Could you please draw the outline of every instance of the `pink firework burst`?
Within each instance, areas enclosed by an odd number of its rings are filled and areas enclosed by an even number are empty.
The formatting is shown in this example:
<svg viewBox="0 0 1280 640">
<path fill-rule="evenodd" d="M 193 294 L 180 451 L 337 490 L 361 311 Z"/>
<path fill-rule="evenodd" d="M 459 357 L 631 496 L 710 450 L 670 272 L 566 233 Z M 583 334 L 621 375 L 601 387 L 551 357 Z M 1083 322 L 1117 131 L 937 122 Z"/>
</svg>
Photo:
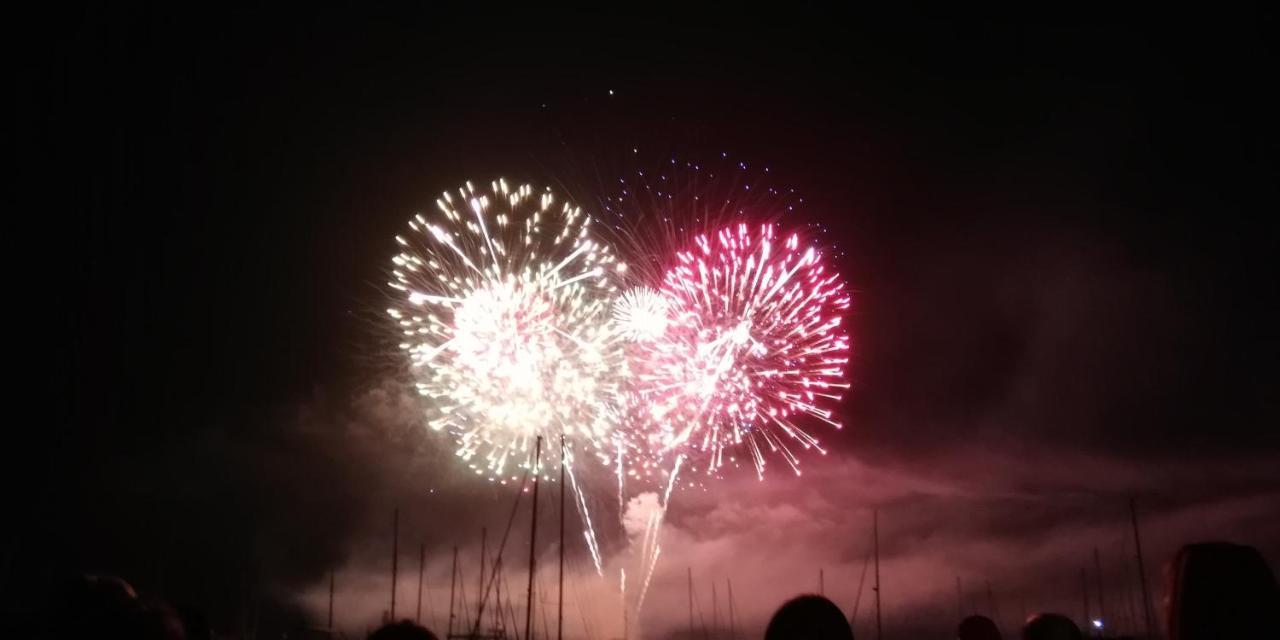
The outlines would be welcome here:
<svg viewBox="0 0 1280 640">
<path fill-rule="evenodd" d="M 683 455 L 713 475 L 745 445 L 761 478 L 766 465 L 765 451 L 779 452 L 798 475 L 797 449 L 823 450 L 804 425 L 815 420 L 840 428 L 832 409 L 848 385 L 844 377 L 849 355 L 850 340 L 840 327 L 851 300 L 837 272 L 826 267 L 818 250 L 802 245 L 798 235 L 781 236 L 773 224 L 753 227 L 743 222 L 694 239 L 694 246 L 677 253 L 675 265 L 666 272 L 661 288 L 669 315 L 662 337 L 639 345 L 635 395 L 641 415 L 636 419 L 636 438 L 647 440 L 647 449 L 662 458 L 668 454 Z"/>
</svg>

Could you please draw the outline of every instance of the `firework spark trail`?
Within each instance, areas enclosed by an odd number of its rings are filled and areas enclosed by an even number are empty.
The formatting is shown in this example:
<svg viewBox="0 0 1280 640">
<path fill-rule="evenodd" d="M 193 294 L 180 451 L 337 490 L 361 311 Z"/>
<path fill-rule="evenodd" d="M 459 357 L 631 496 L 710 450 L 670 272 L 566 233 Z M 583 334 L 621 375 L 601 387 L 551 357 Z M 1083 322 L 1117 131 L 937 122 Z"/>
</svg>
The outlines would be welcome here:
<svg viewBox="0 0 1280 640">
<path fill-rule="evenodd" d="M 659 515 L 659 510 L 655 509 L 649 515 L 646 521 L 642 539 L 642 557 L 647 559 L 651 552 L 651 545 L 656 543 L 654 536 L 656 522 Z"/>
<path fill-rule="evenodd" d="M 672 492 L 676 486 L 684 455 L 678 455 L 674 463 L 658 509 L 653 515 L 645 533 L 645 542 L 642 553 L 642 565 L 645 565 L 645 577 L 637 606 L 637 611 L 642 609 L 649 584 L 657 565 L 658 558 L 661 554 L 661 547 L 659 540 Z"/>
<path fill-rule="evenodd" d="M 670 475 L 666 490 L 663 495 L 663 499 L 662 504 L 665 510 L 666 505 L 669 504 L 671 493 L 676 485 L 679 473 L 685 456 L 683 454 L 677 456 Z"/>
<path fill-rule="evenodd" d="M 624 447 L 622 439 L 620 438 L 615 441 L 616 447 L 616 469 L 617 485 L 618 489 L 617 494 L 619 510 L 619 519 L 623 518 L 625 513 L 624 489 L 625 485 L 624 468 Z"/>
<path fill-rule="evenodd" d="M 658 560 L 661 555 L 661 547 L 655 547 L 651 561 L 647 569 L 645 578 L 643 582 L 641 591 L 636 608 L 638 614 L 642 610 L 647 594 L 648 589 L 656 567 Z"/>
<path fill-rule="evenodd" d="M 590 514 L 582 490 L 579 486 L 573 470 L 574 466 L 570 463 L 566 467 L 575 498 L 575 504 L 584 523 L 584 529 L 583 534 L 592 557 L 598 574 L 603 576 L 602 560 L 594 527 L 591 521 Z"/>
</svg>

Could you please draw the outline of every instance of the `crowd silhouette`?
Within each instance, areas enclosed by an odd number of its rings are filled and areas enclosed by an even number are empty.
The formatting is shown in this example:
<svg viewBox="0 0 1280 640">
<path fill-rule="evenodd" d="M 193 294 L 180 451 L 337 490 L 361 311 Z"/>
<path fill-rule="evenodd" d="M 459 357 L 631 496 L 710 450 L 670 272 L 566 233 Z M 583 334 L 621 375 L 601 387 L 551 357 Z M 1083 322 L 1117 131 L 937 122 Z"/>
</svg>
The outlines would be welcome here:
<svg viewBox="0 0 1280 640">
<path fill-rule="evenodd" d="M 1280 592 L 1273 572 L 1256 548 L 1227 543 L 1203 543 L 1184 546 L 1167 566 L 1163 607 L 1167 640 L 1280 639 Z M 216 637 L 198 612 L 175 608 L 163 602 L 142 597 L 123 579 L 106 576 L 80 576 L 56 592 L 48 626 L 36 637 L 58 640 L 73 638 L 165 640 L 212 640 Z M 765 640 L 852 640 L 855 636 L 848 617 L 834 602 L 820 595 L 803 594 L 784 602 L 771 617 L 764 634 Z M 1020 630 L 1021 640 L 1082 640 L 1087 636 L 1070 617 L 1049 611 L 1030 615 Z M 438 640 L 434 632 L 409 620 L 390 622 L 367 635 L 368 640 Z M 960 621 L 955 631 L 956 640 L 1003 640 L 999 626 L 990 618 L 974 614 Z M 328 631 L 318 631 L 313 637 L 332 637 Z M 1100 629 L 1091 629 L 1093 637 L 1102 637 Z"/>
<path fill-rule="evenodd" d="M 962 620 L 957 629 L 956 636 L 958 640 L 1001 640 L 1001 634 L 995 622 L 986 616 L 972 615 Z"/>
<path fill-rule="evenodd" d="M 769 622 L 765 634 L 765 640 L 788 640 L 794 638 L 809 638 L 815 640 L 851 640 L 853 636 L 851 625 L 837 605 L 823 596 L 808 594 L 791 599 L 781 606 Z"/>
</svg>

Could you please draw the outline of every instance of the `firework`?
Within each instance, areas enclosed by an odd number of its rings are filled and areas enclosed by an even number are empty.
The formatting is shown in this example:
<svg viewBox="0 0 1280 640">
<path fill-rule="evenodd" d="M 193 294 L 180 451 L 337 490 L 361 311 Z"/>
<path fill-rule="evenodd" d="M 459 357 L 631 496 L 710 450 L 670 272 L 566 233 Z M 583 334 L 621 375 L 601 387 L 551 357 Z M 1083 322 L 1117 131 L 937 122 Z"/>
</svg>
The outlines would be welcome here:
<svg viewBox="0 0 1280 640">
<path fill-rule="evenodd" d="M 399 346 L 408 356 L 418 393 L 429 399 L 427 425 L 454 435 L 458 453 L 476 472 L 503 481 L 514 478 L 511 468 L 529 466 L 529 450 L 538 434 L 550 440 L 563 435 L 573 444 L 594 448 L 605 442 L 616 427 L 614 400 L 627 369 L 620 337 L 610 326 L 612 303 L 618 292 L 617 279 L 626 266 L 589 233 L 589 217 L 569 202 L 558 202 L 550 191 L 536 192 L 528 185 L 513 188 L 500 179 L 485 190 L 468 185 L 437 200 L 438 212 L 430 217 L 419 215 L 409 222 L 411 233 L 396 238 L 400 246 L 389 285 L 399 294 L 389 313 L 403 336 Z"/>
<path fill-rule="evenodd" d="M 476 473 L 503 482 L 518 478 L 520 467 L 537 472 L 552 460 L 530 461 L 534 439 L 564 436 L 569 446 L 566 469 L 595 569 L 603 576 L 603 563 L 584 488 L 606 474 L 583 472 L 579 459 L 595 458 L 615 473 L 620 518 L 633 482 L 654 483 L 662 498 L 647 520 L 640 546 L 637 610 L 642 606 L 659 557 L 663 523 L 677 485 L 697 484 L 692 472 L 716 476 L 722 467 L 748 455 L 762 479 L 770 451 L 778 454 L 799 474 L 799 450 L 823 448 L 808 429 L 819 421 L 840 428 L 832 410 L 844 391 L 850 341 L 840 324 L 851 303 L 844 284 L 805 231 L 783 234 L 778 221 L 800 201 L 791 190 L 752 186 L 742 162 L 716 174 L 693 164 L 670 162 L 656 172 L 621 181 L 620 193 L 600 199 L 599 229 L 624 249 L 628 264 L 592 234 L 591 215 L 547 192 L 494 180 L 486 190 L 467 186 L 442 195 L 432 216 L 415 215 L 394 259 L 392 316 L 418 392 L 426 398 L 427 426 L 453 435 L 458 454 Z M 625 602 L 625 573 L 619 574 Z"/>
<path fill-rule="evenodd" d="M 850 341 L 839 327 L 851 301 L 838 274 L 826 267 L 818 250 L 802 246 L 796 233 L 781 238 L 777 226 L 738 224 L 695 237 L 692 247 L 678 252 L 659 289 L 666 303 L 666 326 L 661 338 L 642 344 L 633 357 L 634 379 L 632 406 L 637 415 L 632 433 L 655 457 L 683 453 L 712 475 L 743 448 L 750 453 L 758 474 L 763 478 L 766 451 L 778 452 L 798 474 L 797 448 L 823 450 L 800 420 L 811 418 L 840 428 L 831 408 L 848 386 L 844 379 Z"/>
</svg>

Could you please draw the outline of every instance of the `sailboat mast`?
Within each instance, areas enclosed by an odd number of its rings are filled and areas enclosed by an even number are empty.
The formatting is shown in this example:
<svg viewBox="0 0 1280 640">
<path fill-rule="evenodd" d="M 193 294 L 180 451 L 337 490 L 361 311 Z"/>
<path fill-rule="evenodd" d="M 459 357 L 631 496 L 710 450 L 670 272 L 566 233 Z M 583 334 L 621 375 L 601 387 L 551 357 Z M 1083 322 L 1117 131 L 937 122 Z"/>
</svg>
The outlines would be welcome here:
<svg viewBox="0 0 1280 640">
<path fill-rule="evenodd" d="M 398 508 L 393 511 L 393 541 L 392 564 L 391 580 L 390 617 L 390 621 L 394 621 L 396 617 L 396 593 L 398 565 Z"/>
<path fill-rule="evenodd" d="M 453 549 L 453 558 L 451 578 L 451 585 L 449 605 L 448 624 L 447 637 L 452 637 L 453 633 L 456 588 L 458 572 L 458 549 L 456 544 Z"/>
<path fill-rule="evenodd" d="M 524 639 L 532 640 L 532 619 L 534 584 L 536 565 L 536 538 L 537 528 L 538 498 L 540 482 L 540 468 L 542 436 L 537 436 L 535 446 L 535 453 L 532 465 L 534 478 L 532 502 L 529 564 Z"/>
<path fill-rule="evenodd" d="M 880 559 L 878 539 L 878 509 L 873 509 L 873 545 L 875 560 L 874 566 L 875 572 L 875 588 L 874 588 L 876 604 L 876 620 L 877 640 L 881 640 L 882 636 L 881 582 L 880 577 Z"/>
<path fill-rule="evenodd" d="M 562 433 L 561 438 L 560 483 L 559 526 L 559 545 L 558 605 L 557 620 L 557 640 L 563 640 L 564 590 L 564 562 L 565 501 L 566 488 L 565 481 L 566 452 L 565 438 Z"/>
<path fill-rule="evenodd" d="M 1141 590 L 1147 638 L 1151 638 L 1153 629 L 1152 612 L 1148 590 L 1144 562 L 1141 547 L 1139 528 L 1136 512 L 1135 500 L 1130 498 L 1130 508 L 1140 586 Z"/>
</svg>

